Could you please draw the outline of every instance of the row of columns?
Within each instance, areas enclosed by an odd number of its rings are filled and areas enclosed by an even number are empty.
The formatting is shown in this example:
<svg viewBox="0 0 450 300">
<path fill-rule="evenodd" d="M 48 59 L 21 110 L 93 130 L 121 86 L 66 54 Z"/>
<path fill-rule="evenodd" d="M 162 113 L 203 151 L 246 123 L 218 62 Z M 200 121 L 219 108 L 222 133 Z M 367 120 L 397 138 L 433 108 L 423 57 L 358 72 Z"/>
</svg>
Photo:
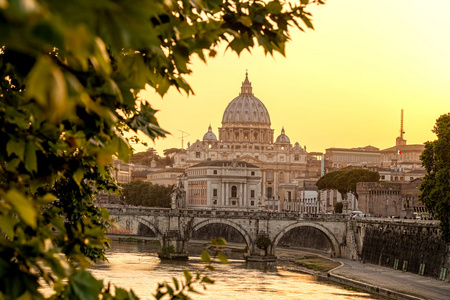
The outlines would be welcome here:
<svg viewBox="0 0 450 300">
<path fill-rule="evenodd" d="M 221 187 L 221 196 L 218 200 L 217 205 L 220 207 L 233 207 L 231 202 L 230 204 L 230 198 L 232 197 L 231 192 L 231 190 L 232 186 L 236 186 L 237 190 L 236 198 L 238 202 L 237 201 L 236 207 L 240 207 L 244 206 L 245 207 L 249 206 L 249 198 L 247 188 L 247 184 L 244 182 L 238 183 L 222 182 Z"/>
<path fill-rule="evenodd" d="M 262 129 L 256 130 L 250 128 L 248 140 L 245 140 L 244 135 L 244 129 L 233 129 L 219 128 L 219 140 L 227 142 L 235 142 L 233 141 L 244 142 L 246 141 L 251 142 L 272 143 L 274 138 L 274 131 L 271 129 Z M 258 134 L 258 136 L 255 140 L 254 135 L 256 131 Z M 238 138 L 236 138 L 236 132 L 238 132 Z"/>
</svg>

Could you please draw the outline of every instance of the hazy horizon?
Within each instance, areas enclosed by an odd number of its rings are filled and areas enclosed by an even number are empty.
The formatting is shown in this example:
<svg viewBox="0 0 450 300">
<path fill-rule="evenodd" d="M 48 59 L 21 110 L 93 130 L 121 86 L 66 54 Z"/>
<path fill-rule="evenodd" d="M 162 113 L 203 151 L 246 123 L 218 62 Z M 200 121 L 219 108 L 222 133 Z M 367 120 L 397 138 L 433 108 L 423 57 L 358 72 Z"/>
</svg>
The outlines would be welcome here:
<svg viewBox="0 0 450 300">
<path fill-rule="evenodd" d="M 192 66 L 193 74 L 187 78 L 196 95 L 187 97 L 173 89 L 162 99 L 152 92 L 142 92 L 142 97 L 150 101 L 154 108 L 160 110 L 156 115 L 161 126 L 173 134 L 167 138 L 148 142 L 161 156 L 164 149 L 181 147 L 181 130 L 191 134 L 184 140 L 184 146 L 202 138 L 210 125 L 217 136 L 225 108 L 238 94 L 247 69 L 255 96 L 265 104 L 270 116 L 275 138 L 279 135 L 283 126 L 293 145 L 296 141 L 309 152 L 322 152 L 329 147 L 346 148 L 362 147 L 370 145 L 383 149 L 394 146 L 396 137 L 400 135 L 400 111 L 404 109 L 404 137 L 408 144 L 421 144 L 436 137 L 431 131 L 437 118 L 441 115 L 450 111 L 450 41 L 446 36 L 450 21 L 446 15 L 450 8 L 450 2 L 442 0 L 434 1 L 432 6 L 417 0 L 379 1 L 344 0 L 340 1 L 328 1 L 325 6 L 312 7 L 314 30 L 302 32 L 292 28 L 292 41 L 287 44 L 286 58 L 279 55 L 265 57 L 261 49 L 254 49 L 253 54 L 244 53 L 239 57 L 222 47 L 216 58 L 210 59 L 206 64 L 195 58 Z M 142 146 L 134 146 L 139 152 L 146 149 Z"/>
</svg>

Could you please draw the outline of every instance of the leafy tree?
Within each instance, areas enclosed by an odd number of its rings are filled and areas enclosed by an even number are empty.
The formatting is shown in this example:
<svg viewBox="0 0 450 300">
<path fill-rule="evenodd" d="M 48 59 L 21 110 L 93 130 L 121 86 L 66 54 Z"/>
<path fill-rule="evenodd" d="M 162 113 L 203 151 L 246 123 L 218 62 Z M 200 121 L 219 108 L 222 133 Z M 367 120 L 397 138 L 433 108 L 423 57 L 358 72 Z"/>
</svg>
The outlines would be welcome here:
<svg viewBox="0 0 450 300">
<path fill-rule="evenodd" d="M 438 118 L 432 132 L 436 134 L 438 140 L 425 142 L 425 148 L 420 158 L 425 169 L 426 173 L 420 187 L 421 192 L 419 196 L 419 200 L 432 215 L 436 219 L 440 220 L 440 225 L 443 239 L 446 243 L 450 243 L 450 114 L 444 114 Z"/>
<path fill-rule="evenodd" d="M 366 169 L 354 169 L 352 170 L 346 170 L 336 171 L 328 173 L 320 178 L 316 184 L 317 188 L 321 190 L 330 190 L 335 189 L 340 193 L 343 200 L 347 200 L 347 195 L 350 191 L 358 200 L 358 195 L 356 191 L 356 184 L 359 182 L 378 182 L 380 177 L 379 173 L 375 171 L 371 171 Z"/>
<path fill-rule="evenodd" d="M 256 242 L 257 247 L 260 249 L 264 250 L 266 257 L 267 255 L 267 251 L 270 246 L 271 246 L 271 242 L 269 238 L 266 236 L 263 235 L 259 236 Z"/>
<path fill-rule="evenodd" d="M 174 190 L 174 186 L 165 186 L 139 180 L 136 180 L 129 183 L 122 185 L 122 190 L 123 194 L 121 198 L 123 202 L 132 205 L 152 207 L 159 207 L 170 208 L 171 202 L 171 195 Z"/>
<path fill-rule="evenodd" d="M 160 127 L 155 116 L 156 112 L 148 102 L 137 98 L 139 91 L 147 85 L 163 96 L 171 87 L 189 94 L 193 92 L 184 77 L 191 73 L 189 65 L 194 54 L 205 61 L 208 56 L 214 57 L 221 42 L 238 54 L 259 45 L 268 53 L 278 52 L 284 54 L 285 44 L 289 39 L 288 28 L 293 25 L 301 29 L 299 21 L 312 29 L 311 14 L 305 10 L 310 3 L 324 4 L 322 0 L 301 0 L 298 6 L 279 1 L 235 1 L 186 1 L 138 0 L 131 2 L 123 0 L 90 1 L 20 0 L 0 0 L 0 141 L 0 299 L 43 299 L 40 288 L 45 282 L 55 289 L 53 298 L 82 299 L 137 299 L 133 293 L 117 288 L 113 297 L 110 290 L 85 270 L 91 260 L 105 259 L 104 252 L 108 244 L 105 234 L 110 223 L 108 212 L 94 204 L 95 193 L 102 191 L 115 192 L 118 188 L 108 172 L 113 155 L 126 162 L 131 152 L 130 143 L 140 142 L 136 132 L 142 132 L 152 139 L 165 136 L 167 132 Z M 184 295 L 182 290 L 169 296 Z"/>
<path fill-rule="evenodd" d="M 137 164 L 145 165 L 150 167 L 152 163 L 153 159 L 156 163 L 156 167 L 163 167 L 165 166 L 165 162 L 158 154 L 155 148 L 148 148 L 146 151 L 138 152 L 133 153 L 129 160 L 130 163 Z"/>
</svg>

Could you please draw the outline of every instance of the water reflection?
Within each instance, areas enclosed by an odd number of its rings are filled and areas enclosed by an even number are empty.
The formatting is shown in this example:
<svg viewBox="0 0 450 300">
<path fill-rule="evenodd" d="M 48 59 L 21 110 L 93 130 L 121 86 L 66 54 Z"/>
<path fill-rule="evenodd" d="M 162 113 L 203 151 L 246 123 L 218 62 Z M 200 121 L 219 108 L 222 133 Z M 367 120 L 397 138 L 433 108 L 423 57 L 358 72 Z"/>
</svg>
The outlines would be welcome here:
<svg viewBox="0 0 450 300">
<path fill-rule="evenodd" d="M 229 264 L 223 265 L 218 263 L 214 264 L 217 270 L 210 275 L 216 281 L 214 285 L 208 286 L 206 292 L 200 286 L 199 291 L 205 292 L 202 295 L 192 295 L 194 299 L 235 299 L 246 298 L 246 300 L 259 299 L 312 299 L 316 300 L 325 299 L 377 299 L 370 295 L 349 290 L 320 280 L 313 276 L 285 270 L 274 265 L 265 265 L 261 263 L 246 263 L 242 260 L 230 259 Z M 162 261 L 157 258 L 156 252 L 160 245 L 147 244 L 113 243 L 112 248 L 108 253 L 109 264 L 104 263 L 93 266 L 92 271 L 97 278 L 101 278 L 123 287 L 131 288 L 143 299 L 152 299 L 158 283 L 165 281 L 171 282 L 173 277 L 181 278 L 183 270 L 188 269 L 192 272 L 199 271 L 204 272 L 204 266 L 199 257 L 190 257 L 189 261 Z"/>
</svg>

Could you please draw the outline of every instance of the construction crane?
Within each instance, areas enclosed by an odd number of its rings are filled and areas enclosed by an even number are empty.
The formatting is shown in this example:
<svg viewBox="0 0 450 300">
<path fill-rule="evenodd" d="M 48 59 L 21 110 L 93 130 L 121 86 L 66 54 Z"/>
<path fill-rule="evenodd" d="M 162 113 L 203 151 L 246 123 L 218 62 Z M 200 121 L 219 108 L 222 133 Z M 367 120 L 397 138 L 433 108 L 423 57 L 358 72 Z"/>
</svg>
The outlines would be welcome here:
<svg viewBox="0 0 450 300">
<path fill-rule="evenodd" d="M 184 131 L 180 130 L 177 131 L 180 131 L 182 134 L 181 138 L 178 138 L 182 140 L 181 141 L 182 149 L 184 149 L 184 138 L 188 136 L 190 136 L 190 134 Z"/>
</svg>

